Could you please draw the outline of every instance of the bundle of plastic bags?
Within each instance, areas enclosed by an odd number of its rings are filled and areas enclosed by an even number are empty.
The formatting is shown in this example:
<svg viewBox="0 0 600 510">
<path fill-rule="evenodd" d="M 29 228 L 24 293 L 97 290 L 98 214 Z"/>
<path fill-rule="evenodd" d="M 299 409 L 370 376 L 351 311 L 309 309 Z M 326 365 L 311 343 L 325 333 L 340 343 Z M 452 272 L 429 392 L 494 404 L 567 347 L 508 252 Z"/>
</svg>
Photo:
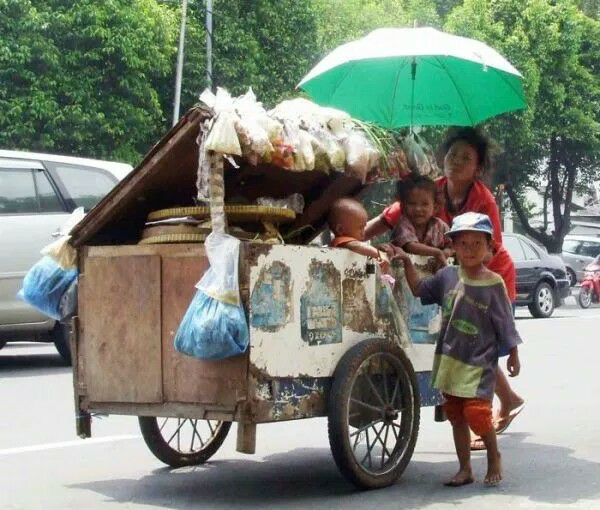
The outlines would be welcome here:
<svg viewBox="0 0 600 510">
<path fill-rule="evenodd" d="M 204 243 L 210 267 L 196 286 L 197 291 L 184 316 L 175 335 L 174 346 L 177 351 L 199 359 L 216 360 L 238 355 L 246 351 L 249 341 L 249 334 L 246 318 L 240 299 L 238 282 L 239 240 L 226 234 L 211 232 Z"/>
<path fill-rule="evenodd" d="M 76 313 L 77 305 L 77 281 L 78 271 L 76 267 L 76 251 L 69 243 L 69 232 L 84 216 L 83 208 L 78 208 L 71 215 L 67 221 L 60 229 L 61 237 L 41 250 L 43 257 L 35 264 L 30 269 L 24 277 L 23 288 L 19 291 L 18 296 L 31 305 L 55 320 L 64 320 Z"/>
</svg>

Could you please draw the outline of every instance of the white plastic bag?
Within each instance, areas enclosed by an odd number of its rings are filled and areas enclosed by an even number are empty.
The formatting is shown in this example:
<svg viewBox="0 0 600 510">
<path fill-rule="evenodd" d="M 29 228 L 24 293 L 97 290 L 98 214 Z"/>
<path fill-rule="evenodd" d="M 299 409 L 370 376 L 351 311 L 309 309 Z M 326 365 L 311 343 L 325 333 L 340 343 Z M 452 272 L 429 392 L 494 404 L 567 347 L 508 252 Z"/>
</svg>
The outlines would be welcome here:
<svg viewBox="0 0 600 510">
<path fill-rule="evenodd" d="M 85 215 L 84 208 L 80 207 L 73 211 L 65 223 L 59 229 L 61 236 L 59 238 L 43 248 L 40 253 L 50 257 L 63 269 L 72 269 L 76 267 L 76 250 L 69 244 L 70 236 L 69 234 L 72 229 Z"/>
</svg>

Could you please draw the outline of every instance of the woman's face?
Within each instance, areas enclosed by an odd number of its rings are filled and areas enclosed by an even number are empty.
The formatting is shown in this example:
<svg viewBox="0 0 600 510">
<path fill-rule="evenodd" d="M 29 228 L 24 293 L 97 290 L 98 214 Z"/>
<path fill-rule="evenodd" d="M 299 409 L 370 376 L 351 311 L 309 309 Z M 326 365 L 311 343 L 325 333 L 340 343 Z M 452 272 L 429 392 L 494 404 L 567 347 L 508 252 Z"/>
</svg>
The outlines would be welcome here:
<svg viewBox="0 0 600 510">
<path fill-rule="evenodd" d="M 450 147 L 444 158 L 444 173 L 447 178 L 455 184 L 470 184 L 475 178 L 479 170 L 479 164 L 477 150 L 467 142 L 463 140 L 456 140 Z"/>
</svg>

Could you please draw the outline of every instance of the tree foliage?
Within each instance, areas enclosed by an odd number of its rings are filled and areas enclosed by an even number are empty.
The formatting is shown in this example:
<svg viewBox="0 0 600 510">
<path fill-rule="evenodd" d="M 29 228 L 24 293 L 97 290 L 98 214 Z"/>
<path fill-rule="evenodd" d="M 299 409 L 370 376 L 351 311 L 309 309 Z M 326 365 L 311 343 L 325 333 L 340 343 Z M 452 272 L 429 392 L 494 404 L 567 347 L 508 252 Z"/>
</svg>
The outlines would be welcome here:
<svg viewBox="0 0 600 510">
<path fill-rule="evenodd" d="M 174 47 L 174 17 L 170 10 L 160 6 L 153 0 L 115 0 L 104 2 L 89 0 L 0 0 L 0 104 L 0 147 L 55 152 L 130 161 L 135 162 L 164 128 L 164 108 L 155 86 L 170 71 Z"/>
<path fill-rule="evenodd" d="M 559 251 L 564 237 L 570 229 L 570 205 L 576 184 L 595 178 L 598 171 L 598 151 L 600 147 L 600 120 L 598 107 L 600 100 L 600 77 L 598 73 L 598 22 L 584 15 L 573 1 L 567 0 L 465 0 L 463 5 L 454 9 L 445 25 L 449 31 L 484 40 L 504 54 L 523 74 L 529 110 L 515 115 L 501 117 L 490 123 L 490 128 L 504 149 L 498 160 L 498 168 L 501 179 L 510 182 L 507 190 L 519 218 L 526 232 L 554 252 Z M 554 228 L 552 232 L 531 227 L 525 210 L 522 206 L 519 193 L 526 187 L 541 189 L 546 186 L 551 203 Z"/>
</svg>

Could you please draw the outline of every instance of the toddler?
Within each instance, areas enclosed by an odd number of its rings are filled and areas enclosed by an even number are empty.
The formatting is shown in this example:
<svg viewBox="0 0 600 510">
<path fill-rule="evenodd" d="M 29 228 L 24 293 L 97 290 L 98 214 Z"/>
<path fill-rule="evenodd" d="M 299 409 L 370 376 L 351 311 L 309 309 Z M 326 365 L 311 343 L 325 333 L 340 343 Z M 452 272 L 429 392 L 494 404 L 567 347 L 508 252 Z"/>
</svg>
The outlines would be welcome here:
<svg viewBox="0 0 600 510">
<path fill-rule="evenodd" d="M 446 257 L 452 254 L 449 240 L 445 235 L 449 229 L 447 224 L 440 219 L 434 216 L 437 205 L 437 188 L 435 183 L 427 177 L 421 176 L 414 176 L 398 182 L 398 193 L 401 199 L 403 214 L 394 228 L 391 243 L 410 253 L 434 257 L 442 267 L 447 265 Z"/>
<path fill-rule="evenodd" d="M 387 255 L 382 251 L 364 242 L 364 232 L 368 217 L 367 213 L 363 206 L 358 201 L 348 198 L 343 198 L 335 201 L 331 207 L 328 219 L 329 227 L 335 237 L 331 242 L 329 246 L 336 247 L 343 247 L 355 252 L 372 258 L 378 261 L 382 272 L 389 273 L 389 261 Z"/>
<path fill-rule="evenodd" d="M 449 234 L 459 265 L 446 267 L 437 272 L 433 277 L 421 280 L 407 254 L 401 251 L 397 256 L 404 264 L 406 277 L 412 292 L 426 304 L 436 303 L 442 307 L 442 327 L 437 341 L 432 376 L 432 385 L 443 393 L 445 411 L 452 426 L 455 446 L 459 462 L 459 469 L 455 476 L 445 483 L 449 486 L 460 486 L 474 482 L 470 460 L 470 429 L 482 438 L 487 450 L 488 463 L 484 484 L 497 485 L 502 478 L 502 466 L 492 419 L 492 405 L 499 352 L 508 352 L 507 368 L 510 376 L 519 375 L 520 367 L 517 345 L 522 342 L 516 330 L 511 306 L 502 277 L 485 267 L 484 262 L 491 248 L 493 227 L 487 214 L 467 213 L 455 217 Z"/>
</svg>

